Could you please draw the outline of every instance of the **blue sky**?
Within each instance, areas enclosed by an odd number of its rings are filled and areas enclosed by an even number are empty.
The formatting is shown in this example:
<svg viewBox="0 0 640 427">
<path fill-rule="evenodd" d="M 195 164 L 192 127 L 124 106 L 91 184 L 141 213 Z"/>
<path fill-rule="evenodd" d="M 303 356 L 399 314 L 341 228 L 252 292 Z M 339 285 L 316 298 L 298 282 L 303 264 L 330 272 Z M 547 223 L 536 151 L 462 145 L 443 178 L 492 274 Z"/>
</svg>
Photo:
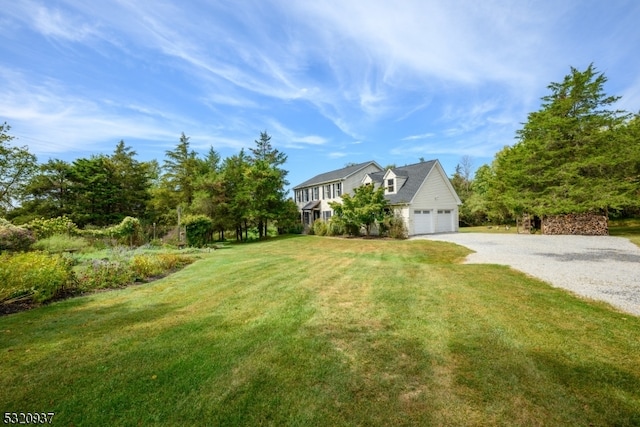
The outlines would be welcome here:
<svg viewBox="0 0 640 427">
<path fill-rule="evenodd" d="M 53 157 L 69 161 L 96 153 L 110 153 L 121 139 L 137 151 L 139 160 L 163 159 L 165 151 L 175 147 L 182 131 L 191 138 L 192 147 L 203 154 L 212 146 L 225 157 L 253 144 L 264 129 L 271 135 L 273 145 L 287 154 L 291 187 L 321 172 L 343 167 L 347 163 L 374 159 L 383 166 L 413 164 L 421 158 L 440 160 L 449 175 L 463 156 L 470 156 L 475 168 L 490 161 L 502 146 L 513 144 L 515 133 L 530 112 L 537 110 L 550 82 L 561 81 L 573 66 L 583 71 L 591 62 L 608 77 L 607 94 L 623 96 L 617 107 L 633 112 L 640 111 L 640 2 L 633 0 L 448 1 L 306 0 L 151 1 L 137 0 L 13 0 L 0 7 L 0 122 L 7 121 L 17 144 L 27 145 L 42 163 Z"/>
</svg>

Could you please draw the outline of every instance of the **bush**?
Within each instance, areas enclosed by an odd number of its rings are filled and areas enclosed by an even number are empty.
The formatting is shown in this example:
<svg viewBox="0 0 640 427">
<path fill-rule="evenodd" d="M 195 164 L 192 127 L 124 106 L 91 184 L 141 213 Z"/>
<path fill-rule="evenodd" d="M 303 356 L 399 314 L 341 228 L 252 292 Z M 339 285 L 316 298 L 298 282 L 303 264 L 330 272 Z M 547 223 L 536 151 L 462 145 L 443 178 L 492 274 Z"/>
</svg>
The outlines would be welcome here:
<svg viewBox="0 0 640 427">
<path fill-rule="evenodd" d="M 120 224 L 101 229 L 86 229 L 81 232 L 83 236 L 101 239 L 113 239 L 118 243 L 132 246 L 142 242 L 142 228 L 140 222 L 137 218 L 129 217 L 125 217 Z"/>
<path fill-rule="evenodd" d="M 0 301 L 4 302 L 29 300 L 40 303 L 48 301 L 63 293 L 66 289 L 74 287 L 75 282 L 75 276 L 72 269 L 73 263 L 70 258 L 60 255 L 51 255 L 40 252 L 31 252 L 20 254 L 6 254 L 0 255 Z"/>
<path fill-rule="evenodd" d="M 304 232 L 304 225 L 299 222 L 297 223 L 289 226 L 285 228 L 278 228 L 279 233 L 282 234 L 303 234 Z"/>
<path fill-rule="evenodd" d="M 90 265 L 78 276 L 78 285 L 81 291 L 87 291 L 95 289 L 114 288 L 121 287 L 134 281 L 136 277 L 133 271 L 125 261 L 119 260 L 96 259 L 91 261 Z"/>
<path fill-rule="evenodd" d="M 314 234 L 320 236 L 326 236 L 328 232 L 328 228 L 327 224 L 324 220 L 320 219 L 316 219 L 313 224 L 312 227 L 313 233 L 309 234 Z"/>
<path fill-rule="evenodd" d="M 404 239 L 408 238 L 408 231 L 404 220 L 399 214 L 395 214 L 386 216 L 381 224 L 381 231 L 388 235 L 390 237 L 396 239 Z"/>
<path fill-rule="evenodd" d="M 328 225 L 327 226 L 327 235 L 332 236 L 341 236 L 345 234 L 345 230 L 343 225 L 339 218 L 335 217 L 332 217 L 329 221 Z"/>
<path fill-rule="evenodd" d="M 146 254 L 138 254 L 131 256 L 131 251 L 126 252 L 120 251 L 111 251 L 111 259 L 101 259 L 91 260 L 78 277 L 78 285 L 81 290 L 86 292 L 95 289 L 118 288 L 123 287 L 136 281 L 141 281 L 151 277 L 164 275 L 193 262 L 194 258 L 178 254 L 166 254 L 162 253 Z"/>
<path fill-rule="evenodd" d="M 13 251 L 17 252 L 22 251 L 27 251 L 35 241 L 33 234 L 28 230 L 24 228 L 15 226 L 5 220 L 0 225 L 0 251 Z"/>
<path fill-rule="evenodd" d="M 32 231 L 37 240 L 44 239 L 56 235 L 78 235 L 79 231 L 76 225 L 66 216 L 62 216 L 57 218 L 45 219 L 43 218 L 35 219 L 26 224 L 25 226 L 28 230 Z"/>
<path fill-rule="evenodd" d="M 64 235 L 55 235 L 38 241 L 31 246 L 35 249 L 51 253 L 76 252 L 81 251 L 89 247 L 90 247 L 89 242 L 85 239 L 81 237 L 75 237 Z"/>
<path fill-rule="evenodd" d="M 186 232 L 187 243 L 189 246 L 202 247 L 212 241 L 213 229 L 213 225 L 211 219 L 204 215 L 191 215 L 184 218 L 183 222 Z"/>
<path fill-rule="evenodd" d="M 145 278 L 161 275 L 164 271 L 164 270 L 158 257 L 154 255 L 139 254 L 133 257 L 131 261 L 131 268 L 135 274 L 137 280 L 141 280 Z"/>
</svg>

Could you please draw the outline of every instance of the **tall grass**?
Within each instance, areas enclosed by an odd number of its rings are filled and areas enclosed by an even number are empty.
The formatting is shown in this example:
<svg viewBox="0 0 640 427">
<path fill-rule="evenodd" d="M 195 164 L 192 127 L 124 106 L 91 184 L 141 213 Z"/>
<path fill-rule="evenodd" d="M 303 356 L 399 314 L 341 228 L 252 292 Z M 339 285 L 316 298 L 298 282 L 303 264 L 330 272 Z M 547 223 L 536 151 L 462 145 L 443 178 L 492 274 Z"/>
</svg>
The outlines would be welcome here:
<svg viewBox="0 0 640 427">
<path fill-rule="evenodd" d="M 91 247 L 88 241 L 82 237 L 56 234 L 50 237 L 39 240 L 32 245 L 33 249 L 51 253 L 78 252 L 91 249 Z"/>
</svg>

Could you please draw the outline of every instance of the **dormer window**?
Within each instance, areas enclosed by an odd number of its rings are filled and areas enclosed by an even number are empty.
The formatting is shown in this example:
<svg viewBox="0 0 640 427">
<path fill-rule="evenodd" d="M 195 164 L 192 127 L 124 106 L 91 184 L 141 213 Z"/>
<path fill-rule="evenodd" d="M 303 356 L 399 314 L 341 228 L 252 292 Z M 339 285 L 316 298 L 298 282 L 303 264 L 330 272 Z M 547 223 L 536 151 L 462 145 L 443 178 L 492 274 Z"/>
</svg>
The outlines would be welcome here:
<svg viewBox="0 0 640 427">
<path fill-rule="evenodd" d="M 387 192 L 389 193 L 393 193 L 395 192 L 394 185 L 394 179 L 388 179 L 387 182 Z"/>
</svg>

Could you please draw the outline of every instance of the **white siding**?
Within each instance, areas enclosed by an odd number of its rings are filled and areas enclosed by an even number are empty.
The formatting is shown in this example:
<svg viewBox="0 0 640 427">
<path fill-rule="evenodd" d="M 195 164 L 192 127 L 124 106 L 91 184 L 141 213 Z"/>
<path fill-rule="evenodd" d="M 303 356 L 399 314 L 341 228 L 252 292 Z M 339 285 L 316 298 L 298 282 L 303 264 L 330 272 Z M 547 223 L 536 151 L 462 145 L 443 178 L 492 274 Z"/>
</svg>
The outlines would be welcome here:
<svg viewBox="0 0 640 427">
<path fill-rule="evenodd" d="M 348 193 L 353 195 L 353 190 L 358 187 L 362 185 L 362 181 L 365 175 L 371 173 L 378 172 L 381 170 L 373 164 L 370 164 L 357 172 L 346 178 L 343 182 L 343 194 Z"/>
<path fill-rule="evenodd" d="M 412 201 L 411 210 L 412 216 L 414 210 L 432 209 L 432 226 L 431 230 L 438 232 L 445 231 L 458 231 L 458 201 L 454 194 L 450 191 L 450 187 L 447 185 L 448 179 L 440 167 L 435 165 Z M 450 210 L 452 217 L 437 214 L 437 210 Z M 408 233 L 415 234 L 415 230 L 412 223 Z"/>
<path fill-rule="evenodd" d="M 363 178 L 368 174 L 382 170 L 373 164 L 371 164 L 353 174 L 344 180 L 336 180 L 306 187 L 298 190 L 309 189 L 309 201 L 313 200 L 313 188 L 318 188 L 318 192 L 320 204 L 318 208 L 321 213 L 321 219 L 324 211 L 333 213 L 333 211 L 329 205 L 329 202 L 336 201 L 341 202 L 341 196 L 335 196 L 335 185 L 340 183 L 341 189 L 341 194 L 354 194 L 353 190 L 361 185 Z M 327 185 L 331 185 L 332 197 L 328 199 L 323 193 L 323 188 Z M 295 192 L 294 195 L 299 211 L 309 202 L 298 202 Z"/>
</svg>

